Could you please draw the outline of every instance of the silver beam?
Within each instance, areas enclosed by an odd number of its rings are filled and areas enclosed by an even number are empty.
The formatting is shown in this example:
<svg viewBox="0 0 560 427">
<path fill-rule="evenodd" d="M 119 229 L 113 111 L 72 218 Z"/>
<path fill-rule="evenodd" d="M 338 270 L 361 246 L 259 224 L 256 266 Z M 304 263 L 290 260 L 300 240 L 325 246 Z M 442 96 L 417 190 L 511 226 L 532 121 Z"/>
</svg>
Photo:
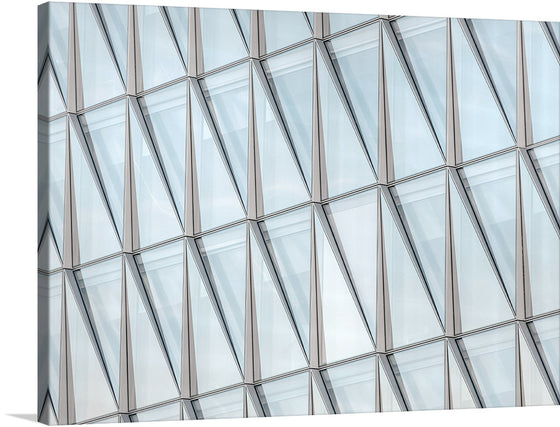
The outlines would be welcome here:
<svg viewBox="0 0 560 427">
<path fill-rule="evenodd" d="M 519 325 L 517 322 L 515 325 L 515 344 L 514 348 L 515 356 L 515 406 L 525 406 L 526 402 L 523 384 L 523 374 L 521 362 L 520 335 L 519 329 Z"/>
<path fill-rule="evenodd" d="M 68 64 L 68 92 L 67 111 L 74 113 L 84 108 L 83 91 L 80 52 L 80 47 L 78 38 L 77 17 L 77 5 L 74 3 L 69 3 L 69 15 L 70 19 L 69 26 L 68 45 L 69 49 Z"/>
<path fill-rule="evenodd" d="M 250 35 L 249 56 L 254 59 L 260 59 L 262 55 L 266 54 L 266 41 L 264 29 L 264 11 L 260 10 L 251 10 L 250 25 Z"/>
<path fill-rule="evenodd" d="M 138 14 L 137 10 L 138 6 L 130 5 L 128 9 L 127 52 L 127 61 L 126 94 L 129 95 L 135 96 L 143 90 L 143 79 L 140 42 L 139 31 Z"/>
<path fill-rule="evenodd" d="M 254 385 L 246 385 L 245 388 L 247 394 L 247 398 L 250 399 L 256 412 L 258 417 L 270 416 L 270 412 L 265 402 L 263 402 L 263 398 Z"/>
<path fill-rule="evenodd" d="M 200 17 L 200 9 L 190 7 L 188 13 L 188 30 L 187 75 L 190 77 L 196 77 L 203 72 L 203 61 L 202 38 L 200 24 L 201 26 Z"/>
</svg>

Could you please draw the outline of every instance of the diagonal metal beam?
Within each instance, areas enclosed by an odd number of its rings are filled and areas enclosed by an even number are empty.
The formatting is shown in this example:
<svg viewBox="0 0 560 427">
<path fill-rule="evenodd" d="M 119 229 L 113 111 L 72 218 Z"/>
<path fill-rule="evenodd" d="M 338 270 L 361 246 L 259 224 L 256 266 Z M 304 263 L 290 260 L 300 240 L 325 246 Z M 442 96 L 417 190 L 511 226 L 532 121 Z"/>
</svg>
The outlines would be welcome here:
<svg viewBox="0 0 560 427">
<path fill-rule="evenodd" d="M 560 66 L 560 42 L 554 35 L 554 33 L 550 23 L 548 22 L 540 22 L 541 27 L 550 46 L 556 59 Z"/>
<path fill-rule="evenodd" d="M 389 359 L 390 356 L 383 354 L 379 354 L 378 356 L 380 367 L 384 370 L 390 386 L 401 410 L 406 411 L 410 410 L 409 398 L 408 397 L 399 372 L 396 363 L 393 362 L 394 359 Z"/>
<path fill-rule="evenodd" d="M 333 404 L 327 383 L 323 375 L 327 375 L 326 371 L 321 371 L 317 369 L 310 369 L 310 379 L 315 385 L 319 393 L 318 399 L 321 399 L 324 404 L 328 414 L 333 414 L 337 413 Z M 309 389 L 312 390 L 313 386 Z"/>
<path fill-rule="evenodd" d="M 480 387 L 474 375 L 474 371 L 462 340 L 453 338 L 449 338 L 447 341 L 452 354 L 454 357 L 460 372 L 463 378 L 477 408 L 481 408 L 486 407 L 484 400 L 483 400 Z"/>
<path fill-rule="evenodd" d="M 167 8 L 162 6 L 158 6 L 159 11 L 161 15 L 166 28 L 172 41 L 174 47 L 182 65 L 184 70 L 185 74 L 187 74 L 187 67 L 185 59 L 182 54 L 179 46 L 175 32 L 171 23 L 171 21 L 167 12 Z"/>
</svg>

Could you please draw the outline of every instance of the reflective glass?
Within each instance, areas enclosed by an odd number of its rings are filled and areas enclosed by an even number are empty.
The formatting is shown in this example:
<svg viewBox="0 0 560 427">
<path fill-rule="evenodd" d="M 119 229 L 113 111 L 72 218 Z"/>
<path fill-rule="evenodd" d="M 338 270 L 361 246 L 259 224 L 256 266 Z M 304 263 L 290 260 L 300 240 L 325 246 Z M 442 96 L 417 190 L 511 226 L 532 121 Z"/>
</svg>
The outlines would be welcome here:
<svg viewBox="0 0 560 427">
<path fill-rule="evenodd" d="M 239 418 L 243 417 L 243 397 L 244 391 L 242 387 L 231 390 L 203 398 L 202 398 L 194 402 L 195 408 L 197 408 L 197 415 L 199 419 Z"/>
<path fill-rule="evenodd" d="M 557 388 L 560 387 L 560 315 L 556 315 L 534 321 L 531 325 L 533 330 L 536 332 L 535 336 L 541 356 L 546 362 L 553 380 L 555 383 Z"/>
<path fill-rule="evenodd" d="M 377 15 L 356 14 L 332 13 L 328 13 L 330 33 L 333 34 L 344 29 L 348 28 L 361 23 L 367 20 L 373 19 L 377 17 Z"/>
<path fill-rule="evenodd" d="M 553 401 L 547 389 L 542 376 L 538 369 L 534 359 L 529 350 L 524 334 L 519 331 L 519 344 L 522 387 L 522 391 L 524 399 L 524 404 L 527 406 L 532 406 L 553 404 Z"/>
<path fill-rule="evenodd" d="M 48 24 L 48 33 L 45 38 L 48 45 L 43 47 L 42 37 L 39 38 L 39 53 L 48 48 L 48 53 L 51 59 L 55 72 L 56 78 L 60 85 L 64 99 L 67 100 L 68 86 L 68 50 L 69 18 L 69 3 L 53 2 L 48 4 L 48 16 L 45 17 Z M 41 60 L 38 65 L 41 66 Z"/>
<path fill-rule="evenodd" d="M 468 360 L 471 373 L 475 378 L 486 407 L 492 407 L 515 406 L 515 325 L 510 325 L 462 338 L 462 347 L 465 352 L 464 357 Z"/>
<path fill-rule="evenodd" d="M 314 28 L 314 13 L 310 12 L 305 12 L 307 18 L 309 22 L 312 29 Z"/>
<path fill-rule="evenodd" d="M 553 34 L 560 43 L 560 22 L 548 22 L 548 26 L 549 24 L 552 29 L 552 32 Z"/>
<path fill-rule="evenodd" d="M 234 22 L 232 14 L 229 9 L 219 9 L 199 8 L 200 18 L 200 29 L 202 41 L 204 71 L 208 71 L 242 58 L 247 57 L 247 51 L 241 35 Z"/>
<path fill-rule="evenodd" d="M 241 28 L 246 45 L 246 46 L 250 46 L 250 39 L 251 17 L 251 10 L 243 9 L 237 9 L 234 11 L 238 22 Z"/>
<path fill-rule="evenodd" d="M 128 5 L 98 4 L 97 6 L 101 12 L 104 19 L 104 23 L 111 46 L 115 55 L 120 72 L 123 79 L 126 83 L 127 67 L 127 55 L 128 43 L 127 39 L 128 25 Z"/>
<path fill-rule="evenodd" d="M 181 403 L 176 402 L 178 403 L 174 403 L 160 407 L 137 413 L 136 416 L 138 422 L 157 421 L 179 421 L 181 418 Z"/>
<path fill-rule="evenodd" d="M 379 381 L 379 390 L 381 402 L 381 412 L 396 412 L 401 410 L 392 387 L 390 384 L 385 371 L 381 362 L 378 362 L 379 366 L 379 370 L 378 371 L 380 376 Z"/>
<path fill-rule="evenodd" d="M 61 259 L 57 248 L 54 242 L 54 240 L 50 226 L 47 226 L 43 235 L 43 237 L 39 247 L 38 256 L 38 268 L 45 271 L 51 271 L 62 267 L 61 263 Z"/>
<path fill-rule="evenodd" d="M 202 84 L 206 87 L 208 101 L 217 121 L 218 130 L 221 134 L 229 162 L 245 205 L 247 204 L 247 181 L 248 147 L 249 95 L 249 64 L 248 62 L 207 77 Z"/>
<path fill-rule="evenodd" d="M 312 376 L 312 395 L 313 411 L 313 415 L 326 415 L 328 412 L 325 405 L 322 397 L 317 387 L 315 379 L 314 380 Z"/>
<path fill-rule="evenodd" d="M 553 205 L 556 209 L 557 214 L 560 216 L 560 141 L 538 147 L 530 151 L 530 153 L 540 178 L 542 185 L 548 190 L 547 193 Z"/>
<path fill-rule="evenodd" d="M 257 389 L 260 395 L 261 401 L 266 403 L 270 416 L 287 416 L 308 415 L 309 374 L 306 372 L 300 374 L 263 384 Z"/>
<path fill-rule="evenodd" d="M 44 117 L 51 117 L 66 111 L 66 107 L 53 75 L 53 72 L 51 66 L 47 64 L 43 70 L 39 83 L 38 92 L 38 114 Z"/>
<path fill-rule="evenodd" d="M 278 105 L 288 128 L 295 151 L 301 165 L 308 187 L 311 187 L 312 141 L 312 119 L 313 73 L 312 44 L 308 44 L 267 59 L 263 64 L 277 100 Z"/>
<path fill-rule="evenodd" d="M 166 9 L 173 31 L 175 39 L 177 42 L 184 64 L 187 65 L 188 59 L 188 37 L 189 9 L 185 7 L 166 7 Z"/>
<path fill-rule="evenodd" d="M 312 36 L 308 25 L 302 12 L 275 11 L 265 10 L 264 14 L 265 44 L 267 53 L 272 52 L 284 47 L 309 38 Z"/>
<path fill-rule="evenodd" d="M 324 379 L 331 399 L 338 410 L 337 413 L 348 413 L 371 412 L 375 411 L 375 369 L 376 357 L 372 357 L 334 367 L 321 372 Z"/>
<path fill-rule="evenodd" d="M 338 71 L 338 77 L 346 90 L 356 118 L 369 155 L 375 168 L 377 168 L 378 146 L 378 74 L 379 24 L 374 24 L 335 38 L 327 43 L 331 57 Z"/>
<path fill-rule="evenodd" d="M 447 356 L 449 367 L 449 383 L 451 398 L 451 409 L 475 408 L 476 406 L 460 371 L 456 361 L 455 356 L 452 352 L 450 347 L 448 346 Z"/>
</svg>

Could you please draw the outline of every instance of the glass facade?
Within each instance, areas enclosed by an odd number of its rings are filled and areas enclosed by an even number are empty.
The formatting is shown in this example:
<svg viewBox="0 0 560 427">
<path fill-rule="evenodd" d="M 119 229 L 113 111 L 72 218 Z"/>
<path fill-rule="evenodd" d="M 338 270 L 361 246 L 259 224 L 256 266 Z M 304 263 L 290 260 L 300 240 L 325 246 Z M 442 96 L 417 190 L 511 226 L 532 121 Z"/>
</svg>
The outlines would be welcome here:
<svg viewBox="0 0 560 427">
<path fill-rule="evenodd" d="M 39 188 L 38 243 L 39 341 L 38 419 L 47 424 L 175 420 L 560 404 L 560 150 L 560 47 L 555 23 L 168 7 L 51 3 L 39 7 L 39 40 L 38 116 Z"/>
</svg>

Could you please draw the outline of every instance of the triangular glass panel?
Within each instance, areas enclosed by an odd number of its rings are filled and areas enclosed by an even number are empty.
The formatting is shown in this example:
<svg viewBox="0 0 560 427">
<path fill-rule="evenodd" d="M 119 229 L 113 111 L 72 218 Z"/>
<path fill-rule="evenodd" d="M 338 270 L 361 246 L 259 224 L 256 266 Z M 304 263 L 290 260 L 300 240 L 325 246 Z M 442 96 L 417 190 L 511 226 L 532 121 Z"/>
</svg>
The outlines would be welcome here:
<svg viewBox="0 0 560 427">
<path fill-rule="evenodd" d="M 560 22 L 548 22 L 548 24 L 552 30 L 552 33 L 553 35 L 556 39 L 559 44 L 560 42 Z"/>
<path fill-rule="evenodd" d="M 530 151 L 530 154 L 540 179 L 543 185 L 547 191 L 547 195 L 560 218 L 560 141 L 537 147 Z"/>
<path fill-rule="evenodd" d="M 468 44 L 464 34 L 456 19 L 452 19 L 451 27 L 456 86 L 459 115 L 459 124 L 462 148 L 462 160 L 465 161 L 512 146 L 514 142 L 508 128 L 506 121 L 502 115 L 477 62 Z"/>
<path fill-rule="evenodd" d="M 200 18 L 200 29 L 202 41 L 202 47 L 203 67 L 205 72 L 230 63 L 248 56 L 247 55 L 247 50 L 240 33 L 234 21 L 231 11 L 228 9 L 199 8 Z"/>
<path fill-rule="evenodd" d="M 38 43 L 38 50 L 39 56 L 38 67 L 43 65 L 42 60 L 47 54 L 47 49 L 50 57 L 56 78 L 60 85 L 63 97 L 66 101 L 68 88 L 68 56 L 69 14 L 69 3 L 54 2 L 47 4 L 46 8 L 39 8 L 39 29 L 44 28 L 46 34 L 39 34 Z M 41 71 L 39 67 L 38 73 Z"/>
<path fill-rule="evenodd" d="M 194 402 L 194 405 L 197 410 L 197 419 L 213 419 L 236 418 L 243 418 L 243 386 L 235 389 L 216 394 L 202 398 Z"/>
<path fill-rule="evenodd" d="M 189 8 L 185 7 L 165 7 L 172 28 L 172 32 L 178 45 L 184 64 L 187 65 L 188 59 L 188 40 Z"/>
<path fill-rule="evenodd" d="M 447 357 L 448 359 L 448 369 L 450 392 L 451 397 L 450 401 L 451 409 L 460 409 L 475 408 L 476 406 L 458 366 L 455 356 L 448 345 Z"/>
<path fill-rule="evenodd" d="M 329 394 L 330 398 L 337 413 L 351 413 L 374 412 L 375 408 L 375 369 L 376 357 L 368 357 L 368 358 L 326 369 L 321 372 Z"/>
<path fill-rule="evenodd" d="M 515 405 L 515 325 L 508 325 L 496 329 L 464 337 L 461 341 L 460 346 L 464 352 L 463 357 L 468 362 L 467 366 L 478 385 L 478 389 L 481 394 L 485 407 L 506 407 Z"/>
<path fill-rule="evenodd" d="M 545 384 L 542 376 L 538 369 L 534 359 L 530 351 L 524 335 L 520 330 L 518 330 L 519 338 L 519 344 L 521 372 L 522 392 L 525 406 L 550 405 L 554 403 L 550 394 Z"/>
<path fill-rule="evenodd" d="M 310 43 L 267 59 L 263 64 L 271 85 L 279 107 L 287 126 L 308 187 L 311 188 L 312 150 L 312 117 L 313 83 L 313 44 Z"/>
<path fill-rule="evenodd" d="M 390 357 L 391 362 L 395 364 L 401 381 L 411 410 L 431 410 L 444 409 L 444 386 L 445 382 L 444 375 L 444 341 L 439 341 L 434 343 L 408 350 L 396 353 Z"/>
<path fill-rule="evenodd" d="M 257 142 L 260 165 L 259 169 L 262 183 L 264 215 L 306 201 L 309 197 L 304 184 L 298 174 L 294 161 L 289 151 L 287 143 L 282 134 L 260 82 L 254 70 L 253 71 L 254 105 L 255 109 L 257 129 Z"/>
<path fill-rule="evenodd" d="M 391 318 L 393 347 L 400 347 L 415 342 L 441 335 L 442 331 L 435 312 L 424 289 L 400 234 L 389 211 L 384 197 L 382 197 L 382 216 L 387 277 L 388 284 L 389 304 L 387 308 L 390 313 Z"/>
<path fill-rule="evenodd" d="M 137 15 L 139 32 L 140 56 L 142 63 L 142 88 L 145 90 L 180 77 L 185 75 L 185 71 L 181 62 L 178 52 L 173 43 L 172 39 L 159 8 L 156 6 L 137 6 Z"/>
<path fill-rule="evenodd" d="M 214 292 L 224 315 L 226 324 L 236 352 L 238 361 L 244 361 L 245 302 L 246 280 L 246 224 L 241 224 L 222 231 L 206 235 L 197 241 L 200 251 L 205 262 L 210 279 L 215 287 Z"/>
<path fill-rule="evenodd" d="M 125 155 L 125 128 L 126 100 L 121 100 L 103 107 L 92 110 L 79 118 L 86 137 L 90 139 L 92 148 L 98 161 L 96 165 L 99 170 L 100 178 L 103 182 L 111 210 L 117 226 L 121 240 L 123 235 L 124 187 Z"/>
<path fill-rule="evenodd" d="M 237 20 L 241 29 L 246 46 L 250 46 L 250 41 L 251 19 L 251 10 L 245 9 L 235 9 L 234 12 Z"/>
<path fill-rule="evenodd" d="M 531 329 L 535 338 L 541 358 L 547 363 L 549 373 L 557 388 L 560 387 L 560 351 L 558 350 L 560 347 L 560 315 L 556 315 L 534 321 L 531 325 Z"/>
<path fill-rule="evenodd" d="M 141 407 L 178 397 L 178 391 L 172 376 L 170 366 L 166 363 L 165 356 L 145 306 L 137 289 L 138 285 L 133 278 L 128 262 L 125 262 L 126 268 L 126 283 L 128 306 L 128 313 L 130 325 L 130 337 L 134 374 L 136 403 L 137 407 Z"/>
<path fill-rule="evenodd" d="M 525 249 L 527 254 L 530 286 L 530 304 L 533 316 L 560 308 L 560 268 L 560 239 L 552 224 L 551 219 L 547 213 L 530 177 L 523 160 L 520 157 L 521 167 L 521 190 L 526 240 Z"/>
<path fill-rule="evenodd" d="M 38 114 L 44 117 L 48 118 L 64 112 L 66 111 L 66 107 L 60 91 L 53 75 L 53 70 L 48 59 L 44 68 L 39 81 L 38 96 Z"/>
<path fill-rule="evenodd" d="M 432 173 L 432 174 L 399 184 L 391 188 L 396 205 L 405 226 L 416 249 L 417 254 L 440 318 L 444 320 L 445 306 L 445 171 Z"/>
<path fill-rule="evenodd" d="M 84 324 L 84 320 L 72 292 L 67 282 L 66 287 L 66 297 L 68 314 L 69 344 L 71 358 L 73 389 L 75 402 L 76 420 L 78 422 L 116 411 L 117 407 L 108 379 L 102 368 L 98 354 L 95 350 L 90 336 Z M 95 395 L 95 399 L 90 398 Z"/>
<path fill-rule="evenodd" d="M 326 362 L 328 363 L 367 353 L 373 351 L 373 345 L 358 311 L 356 304 L 351 295 L 336 259 L 318 218 L 315 213 L 316 258 L 317 257 L 319 303 L 321 307 L 325 349 L 326 347 Z"/>
<path fill-rule="evenodd" d="M 378 69 L 379 47 L 379 25 L 377 23 L 335 38 L 328 42 L 327 46 L 342 85 L 346 89 L 349 102 L 352 107 L 365 144 L 374 167 L 377 171 L 378 145 Z"/>
<path fill-rule="evenodd" d="M 309 261 L 311 256 L 311 210 L 308 206 L 294 211 L 268 219 L 261 226 L 269 251 L 284 287 L 289 304 L 301 338 L 307 354 L 309 354 L 309 349 L 310 265 Z"/>
<path fill-rule="evenodd" d="M 44 402 L 42 410 L 38 417 L 38 422 L 43 424 L 50 425 L 58 425 L 58 420 L 56 416 L 55 410 L 49 395 L 48 394 Z"/>
<path fill-rule="evenodd" d="M 191 109 L 195 150 L 195 158 L 196 164 L 201 227 L 202 231 L 244 218 L 245 214 L 231 178 L 221 157 L 198 102 L 191 88 Z"/>
<path fill-rule="evenodd" d="M 441 18 L 409 17 L 405 16 L 391 23 L 397 36 L 402 50 L 406 53 L 410 68 L 418 85 L 442 150 L 446 153 L 446 108 L 447 52 L 447 19 Z"/>
<path fill-rule="evenodd" d="M 306 15 L 310 25 L 313 30 L 314 28 L 314 13 L 310 12 L 305 12 Z"/>
<path fill-rule="evenodd" d="M 50 226 L 47 222 L 47 224 L 44 231 L 42 240 L 39 247 L 38 256 L 38 268 L 44 271 L 51 271 L 62 267 L 60 255 L 57 247 L 56 247 Z"/>
<path fill-rule="evenodd" d="M 100 29 L 92 12 L 94 5 L 76 3 L 76 21 L 80 56 L 79 54 L 83 93 L 84 107 L 88 107 L 111 98 L 115 97 L 124 93 L 124 88 L 115 63 L 113 62 L 106 43 L 101 34 Z"/>
<path fill-rule="evenodd" d="M 361 14 L 335 13 L 328 13 L 329 20 L 329 24 L 330 34 L 336 33 L 342 30 L 372 19 L 376 18 L 378 15 Z"/>
<path fill-rule="evenodd" d="M 265 383 L 257 388 L 260 399 L 267 411 L 266 416 L 289 416 L 308 415 L 309 393 L 309 373 L 306 372 L 296 375 Z"/>
<path fill-rule="evenodd" d="M 99 4 L 97 6 L 100 10 L 111 46 L 116 58 L 117 64 L 123 81 L 126 81 L 127 71 L 128 27 L 128 23 L 129 5 Z"/>
<path fill-rule="evenodd" d="M 264 17 L 264 21 L 266 52 L 269 53 L 309 38 L 312 36 L 308 25 L 305 20 L 305 18 L 301 12 L 279 11 L 265 10 L 263 13 Z"/>
<path fill-rule="evenodd" d="M 260 360 L 259 361 L 262 378 L 268 378 L 283 373 L 306 367 L 307 365 L 300 346 L 289 321 L 288 315 L 282 303 L 254 236 L 251 231 L 250 240 L 253 282 L 255 299 L 257 327 Z"/>
<path fill-rule="evenodd" d="M 484 230 L 497 265 L 511 301 L 515 302 L 515 264 L 516 230 L 516 153 L 508 153 L 501 156 L 467 166 L 460 172 L 467 192 L 478 216 L 478 220 Z"/>
<path fill-rule="evenodd" d="M 189 248 L 187 246 L 187 265 L 189 285 L 189 292 L 191 304 L 193 336 L 196 366 L 198 393 L 203 393 L 242 381 L 235 357 L 227 342 L 227 338 L 217 318 L 216 313 L 192 256 Z"/>
<path fill-rule="evenodd" d="M 76 213 L 80 260 L 82 263 L 111 254 L 119 252 L 121 248 L 118 238 L 109 218 L 108 213 L 102 202 L 100 194 L 93 179 L 92 174 L 79 142 L 73 124 L 70 124 L 70 137 L 72 164 L 72 172 Z"/>
<path fill-rule="evenodd" d="M 367 155 L 362 148 L 348 116 L 345 111 L 341 100 L 324 62 L 321 53 L 317 50 L 318 84 L 318 94 L 320 101 L 321 122 L 326 169 L 328 196 L 333 196 L 371 184 L 375 183 L 375 178 L 367 160 Z M 352 173 L 348 173 L 350 169 Z"/>
<path fill-rule="evenodd" d="M 557 55 L 556 58 L 539 22 L 528 22 L 523 22 L 523 33 L 525 44 L 526 59 L 529 90 L 529 99 L 531 114 L 533 137 L 533 142 L 539 142 L 560 135 L 560 65 Z"/>
<path fill-rule="evenodd" d="M 398 401 L 395 395 L 394 391 L 389 382 L 387 375 L 383 366 L 379 360 L 379 390 L 381 402 L 381 412 L 397 412 L 401 411 Z"/>
<path fill-rule="evenodd" d="M 437 147 L 437 143 L 432 134 L 399 61 L 384 28 L 383 33 L 383 41 L 388 103 L 389 113 L 391 146 L 393 155 L 395 180 L 443 164 L 443 159 Z"/>
<path fill-rule="evenodd" d="M 324 415 L 328 414 L 325 404 L 316 383 L 315 379 L 311 375 L 312 391 L 313 414 L 314 415 Z"/>
<path fill-rule="evenodd" d="M 138 422 L 161 421 L 177 421 L 181 420 L 181 414 L 182 406 L 180 402 L 175 402 L 170 404 L 140 412 L 137 413 L 136 416 Z"/>
<path fill-rule="evenodd" d="M 201 82 L 208 97 L 208 102 L 215 117 L 218 130 L 221 134 L 222 140 L 230 166 L 245 205 L 247 205 L 247 171 L 248 159 L 249 79 L 249 63 L 244 63 L 207 77 Z"/>
<path fill-rule="evenodd" d="M 376 281 L 377 237 L 377 188 L 354 196 L 335 201 L 324 207 L 335 237 L 340 241 L 340 248 L 347 263 L 352 280 L 355 287 L 370 330 L 373 334 L 376 329 Z M 355 226 L 360 223 L 360 227 Z"/>
<path fill-rule="evenodd" d="M 454 183 L 450 178 L 451 218 L 457 275 L 461 325 L 462 331 L 467 331 L 500 322 L 512 318 L 512 314 L 503 291 L 463 204 Z"/>
<path fill-rule="evenodd" d="M 140 246 L 146 246 L 183 234 L 180 225 L 155 164 L 154 160 L 131 107 L 130 116 L 130 132 L 133 157 L 134 175 L 137 205 L 138 214 Z"/>
</svg>

